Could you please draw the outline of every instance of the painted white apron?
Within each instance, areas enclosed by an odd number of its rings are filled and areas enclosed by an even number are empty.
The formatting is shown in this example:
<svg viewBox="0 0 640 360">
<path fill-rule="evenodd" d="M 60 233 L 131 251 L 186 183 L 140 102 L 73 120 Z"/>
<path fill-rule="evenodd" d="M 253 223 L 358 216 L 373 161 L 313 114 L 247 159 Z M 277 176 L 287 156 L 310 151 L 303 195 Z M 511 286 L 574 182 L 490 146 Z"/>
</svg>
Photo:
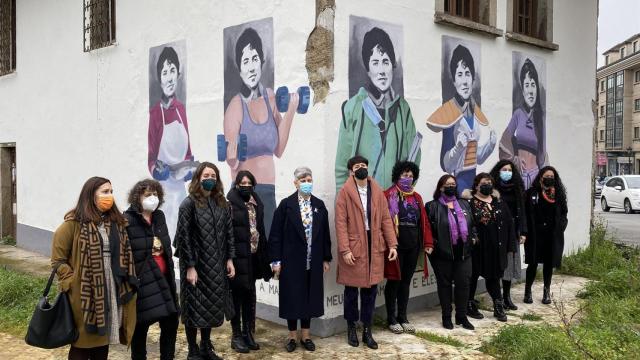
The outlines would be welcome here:
<svg viewBox="0 0 640 360">
<path fill-rule="evenodd" d="M 188 134 L 180 114 L 175 108 L 179 120 L 166 125 L 164 111 L 161 104 L 161 109 L 163 128 L 163 133 L 159 147 L 158 155 L 158 159 L 168 165 L 174 165 L 184 161 L 188 151 Z M 165 215 L 168 231 L 173 243 L 177 225 L 177 219 L 179 207 L 181 203 L 187 195 L 184 178 L 189 169 L 182 168 L 177 173 L 171 172 L 169 178 L 161 182 L 164 190 L 164 203 L 161 208 Z M 178 265 L 178 260 L 174 258 L 176 276 L 179 276 Z M 175 251 L 172 246 L 171 253 Z"/>
</svg>

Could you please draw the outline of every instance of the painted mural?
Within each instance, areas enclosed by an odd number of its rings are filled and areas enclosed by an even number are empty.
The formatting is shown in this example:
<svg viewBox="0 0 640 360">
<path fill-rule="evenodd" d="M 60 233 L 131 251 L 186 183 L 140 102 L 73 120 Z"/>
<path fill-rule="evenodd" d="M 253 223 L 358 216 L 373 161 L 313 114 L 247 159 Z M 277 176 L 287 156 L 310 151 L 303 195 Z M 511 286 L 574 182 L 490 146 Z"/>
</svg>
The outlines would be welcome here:
<svg viewBox="0 0 640 360">
<path fill-rule="evenodd" d="M 149 116 L 148 139 L 148 167 L 152 177 L 161 183 L 165 192 L 165 201 L 161 208 L 165 214 L 169 232 L 172 237 L 175 233 L 179 205 L 187 195 L 185 183 L 190 181 L 193 171 L 198 164 L 194 159 L 191 149 L 186 109 L 186 41 L 182 40 L 149 48 Z"/>
<path fill-rule="evenodd" d="M 356 16 L 350 16 L 349 72 L 349 99 L 342 105 L 342 119 L 339 129 L 339 135 L 335 165 L 336 192 L 340 189 L 349 176 L 347 160 L 357 154 L 369 159 L 369 172 L 384 189 L 391 185 L 391 173 L 393 165 L 399 160 L 410 160 L 420 164 L 420 147 L 422 136 L 417 132 L 410 108 L 403 96 L 403 78 L 402 69 L 403 35 L 402 26 Z"/>
<path fill-rule="evenodd" d="M 275 181 L 276 175 L 274 157 L 281 158 L 286 148 L 293 119 L 298 107 L 298 93 L 288 94 L 286 108 L 277 106 L 274 91 L 274 69 L 273 18 L 267 18 L 225 28 L 223 32 L 224 42 L 224 134 L 218 136 L 218 161 L 226 161 L 231 171 L 232 182 L 239 170 L 249 170 L 256 178 L 257 183 L 255 190 L 264 203 L 265 227 L 268 234 L 276 206 L 275 191 Z"/>
<path fill-rule="evenodd" d="M 457 177 L 458 192 L 471 188 L 478 164 L 483 164 L 495 148 L 497 138 L 495 132 L 489 125 L 489 121 L 481 109 L 481 98 L 480 45 L 474 42 L 448 36 L 442 36 L 442 104 L 427 120 L 427 125 L 433 132 L 442 132 L 442 139 L 440 161 L 442 170 Z"/>
<path fill-rule="evenodd" d="M 519 52 L 514 51 L 512 57 L 512 72 L 513 84 L 512 96 L 513 114 L 501 138 L 499 148 L 499 157 L 513 162 L 521 172 L 527 190 L 538 173 L 539 169 L 549 164 L 546 149 L 545 116 L 546 112 L 546 65 L 543 59 Z"/>
</svg>

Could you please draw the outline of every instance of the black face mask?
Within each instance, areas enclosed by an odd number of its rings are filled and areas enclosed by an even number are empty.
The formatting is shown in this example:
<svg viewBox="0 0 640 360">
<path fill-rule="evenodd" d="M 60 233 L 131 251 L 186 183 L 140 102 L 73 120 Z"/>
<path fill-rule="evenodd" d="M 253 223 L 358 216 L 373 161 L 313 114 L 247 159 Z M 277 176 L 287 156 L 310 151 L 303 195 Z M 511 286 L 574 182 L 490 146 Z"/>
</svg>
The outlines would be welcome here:
<svg viewBox="0 0 640 360">
<path fill-rule="evenodd" d="M 493 185 L 491 184 L 484 184 L 480 186 L 480 193 L 486 196 L 491 195 L 493 190 Z"/>
<path fill-rule="evenodd" d="M 366 168 L 359 168 L 359 169 L 355 171 L 355 177 L 360 180 L 363 180 L 367 178 L 368 174 L 368 169 Z"/>
<path fill-rule="evenodd" d="M 445 186 L 443 192 L 444 194 L 449 197 L 455 196 L 457 192 L 457 187 L 455 186 Z"/>
<path fill-rule="evenodd" d="M 249 201 L 253 191 L 253 187 L 251 186 L 238 186 L 238 191 L 241 197 L 244 201 Z"/>
<path fill-rule="evenodd" d="M 555 186 L 555 182 L 556 183 L 554 178 L 543 178 L 542 180 L 542 184 L 546 187 L 551 187 Z"/>
</svg>

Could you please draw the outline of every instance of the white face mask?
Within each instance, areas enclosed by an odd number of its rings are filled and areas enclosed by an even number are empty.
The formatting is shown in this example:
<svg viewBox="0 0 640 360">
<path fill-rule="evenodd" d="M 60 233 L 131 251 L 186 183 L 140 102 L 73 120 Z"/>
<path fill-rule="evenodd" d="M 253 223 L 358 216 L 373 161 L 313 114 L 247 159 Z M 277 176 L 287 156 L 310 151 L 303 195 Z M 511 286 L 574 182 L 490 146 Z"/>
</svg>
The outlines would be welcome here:
<svg viewBox="0 0 640 360">
<path fill-rule="evenodd" d="M 142 204 L 143 210 L 148 211 L 155 211 L 157 208 L 159 204 L 159 199 L 156 195 L 152 195 L 143 199 Z"/>
</svg>

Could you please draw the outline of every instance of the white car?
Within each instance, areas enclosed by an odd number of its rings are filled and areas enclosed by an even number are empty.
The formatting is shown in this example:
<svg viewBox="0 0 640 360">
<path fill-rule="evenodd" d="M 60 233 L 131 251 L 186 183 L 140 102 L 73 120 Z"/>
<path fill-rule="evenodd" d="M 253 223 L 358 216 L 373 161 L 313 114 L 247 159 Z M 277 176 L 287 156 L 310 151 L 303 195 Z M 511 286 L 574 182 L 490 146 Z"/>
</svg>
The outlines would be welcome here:
<svg viewBox="0 0 640 360">
<path fill-rule="evenodd" d="M 640 175 L 622 175 L 612 177 L 606 182 L 602 189 L 601 198 L 601 207 L 603 211 L 607 212 L 612 208 L 620 208 L 625 210 L 625 213 L 630 214 L 636 211 L 640 210 Z"/>
</svg>

